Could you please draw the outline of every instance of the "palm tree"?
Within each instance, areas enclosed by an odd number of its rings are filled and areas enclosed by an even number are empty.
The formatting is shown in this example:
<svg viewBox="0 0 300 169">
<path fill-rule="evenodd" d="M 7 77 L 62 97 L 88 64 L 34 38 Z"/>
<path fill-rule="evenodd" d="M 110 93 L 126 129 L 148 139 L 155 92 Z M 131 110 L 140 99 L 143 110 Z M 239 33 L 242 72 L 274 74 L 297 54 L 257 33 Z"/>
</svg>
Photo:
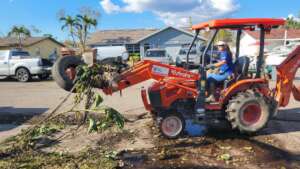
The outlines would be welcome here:
<svg viewBox="0 0 300 169">
<path fill-rule="evenodd" d="M 28 29 L 24 26 L 13 26 L 11 30 L 8 34 L 9 37 L 16 37 L 18 38 L 19 48 L 22 48 L 22 38 L 29 37 L 31 36 L 31 33 L 29 29 Z"/>
<path fill-rule="evenodd" d="M 96 27 L 98 23 L 97 20 L 87 15 L 77 15 L 76 17 L 79 24 L 77 25 L 78 27 L 79 32 L 79 37 L 83 52 L 84 50 L 85 52 L 86 43 L 89 32 L 89 31 L 92 27 Z"/>
<path fill-rule="evenodd" d="M 76 43 L 74 33 L 75 35 L 75 29 L 76 25 L 78 25 L 77 21 L 79 21 L 75 18 L 72 18 L 74 17 L 67 15 L 69 16 L 63 17 L 61 17 L 60 20 L 62 22 L 64 22 L 64 24 L 61 28 L 63 31 L 66 28 L 68 28 L 71 36 L 72 38 L 73 43 L 73 47 L 76 47 Z"/>
</svg>

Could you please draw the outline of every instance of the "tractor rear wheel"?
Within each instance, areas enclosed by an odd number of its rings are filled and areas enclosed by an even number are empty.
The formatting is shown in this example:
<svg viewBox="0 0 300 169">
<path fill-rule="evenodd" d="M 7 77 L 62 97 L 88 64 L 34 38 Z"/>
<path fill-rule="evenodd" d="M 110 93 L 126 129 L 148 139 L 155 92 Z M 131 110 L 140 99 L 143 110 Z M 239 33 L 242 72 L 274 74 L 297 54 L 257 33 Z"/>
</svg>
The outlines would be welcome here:
<svg viewBox="0 0 300 169">
<path fill-rule="evenodd" d="M 159 127 L 160 125 L 160 130 L 163 136 L 169 139 L 173 139 L 177 138 L 181 135 L 182 135 L 185 128 L 185 121 L 183 117 L 180 113 L 171 113 L 165 115 L 160 122 Z"/>
<path fill-rule="evenodd" d="M 245 133 L 254 133 L 260 130 L 264 127 L 265 127 L 269 120 L 270 115 L 270 111 L 269 107 L 267 103 L 262 95 L 251 90 L 247 90 L 246 92 L 239 93 L 237 96 L 230 100 L 226 110 L 227 114 L 227 118 L 230 122 L 232 126 L 233 129 L 238 129 L 240 132 Z"/>
</svg>

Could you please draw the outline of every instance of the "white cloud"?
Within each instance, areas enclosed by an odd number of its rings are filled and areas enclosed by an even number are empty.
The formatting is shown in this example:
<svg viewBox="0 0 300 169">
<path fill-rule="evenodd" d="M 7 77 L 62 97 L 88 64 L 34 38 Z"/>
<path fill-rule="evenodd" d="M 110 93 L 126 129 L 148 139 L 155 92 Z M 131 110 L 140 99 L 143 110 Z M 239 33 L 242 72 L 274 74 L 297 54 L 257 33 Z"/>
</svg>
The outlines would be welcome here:
<svg viewBox="0 0 300 169">
<path fill-rule="evenodd" d="M 100 4 L 106 13 L 111 13 L 120 11 L 120 7 L 111 2 L 111 0 L 103 0 L 99 2 L 101 3 Z"/>
<path fill-rule="evenodd" d="M 293 14 L 289 14 L 287 18 L 294 18 L 294 15 Z"/>
<path fill-rule="evenodd" d="M 102 7 L 106 13 L 121 12 L 127 12 L 140 13 L 146 11 L 151 11 L 160 18 L 166 25 L 185 26 L 189 25 L 189 18 L 191 17 L 193 22 L 196 23 L 201 21 L 224 16 L 229 14 L 235 11 L 239 8 L 239 4 L 234 0 L 176 0 L 178 1 L 170 0 L 121 0 L 124 5 L 121 6 L 114 3 L 110 0 L 101 0 L 100 3 Z"/>
<path fill-rule="evenodd" d="M 287 18 L 295 20 L 295 21 L 300 22 L 300 17 L 297 17 L 293 14 L 289 14 Z"/>
</svg>

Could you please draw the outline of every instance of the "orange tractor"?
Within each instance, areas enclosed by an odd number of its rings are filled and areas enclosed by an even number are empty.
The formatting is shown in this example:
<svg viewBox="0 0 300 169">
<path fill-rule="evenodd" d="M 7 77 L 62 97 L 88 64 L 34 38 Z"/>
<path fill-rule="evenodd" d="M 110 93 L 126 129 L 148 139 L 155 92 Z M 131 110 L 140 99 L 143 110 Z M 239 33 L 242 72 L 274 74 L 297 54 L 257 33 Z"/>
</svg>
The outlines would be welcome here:
<svg viewBox="0 0 300 169">
<path fill-rule="evenodd" d="M 300 66 L 300 46 L 290 53 L 283 63 L 277 66 L 277 83 L 275 89 L 270 89 L 269 82 L 264 73 L 264 54 L 265 34 L 270 32 L 274 28 L 284 25 L 285 21 L 281 19 L 261 18 L 249 18 L 245 19 L 230 19 L 214 20 L 193 26 L 192 29 L 196 32 L 195 37 L 190 46 L 190 50 L 195 42 L 200 30 L 209 30 L 213 32 L 211 37 L 201 57 L 199 65 L 199 73 L 194 73 L 186 69 L 164 64 L 158 62 L 147 60 L 141 61 L 133 66 L 121 72 L 108 83 L 110 84 L 100 87 L 104 93 L 108 95 L 121 90 L 150 79 L 156 80 L 148 89 L 148 91 L 142 88 L 141 95 L 145 108 L 153 114 L 157 121 L 162 134 L 168 138 L 175 138 L 186 132 L 191 125 L 191 122 L 196 125 L 204 125 L 208 127 L 230 126 L 232 129 L 236 129 L 243 133 L 254 133 L 265 127 L 268 122 L 277 112 L 278 107 L 288 105 L 291 93 L 296 100 L 300 101 L 300 89 L 296 87 L 293 83 L 294 78 L 297 70 Z M 206 80 L 207 53 L 215 40 L 217 34 L 220 29 L 228 29 L 236 32 L 236 46 L 234 68 L 234 72 L 232 76 L 223 83 L 218 85 L 215 93 L 216 101 L 212 102 L 206 102 L 207 93 Z M 260 43 L 259 56 L 257 56 L 257 65 L 255 76 L 248 74 L 249 58 L 245 56 L 239 56 L 241 35 L 243 30 L 260 30 Z M 68 81 L 70 85 L 73 82 L 64 73 L 70 67 L 74 68 L 80 62 L 71 56 L 59 58 L 55 66 L 63 71 L 57 75 Z M 70 90 L 69 86 L 58 84 L 65 89 Z M 189 51 L 187 57 L 187 64 L 189 57 Z M 59 79 L 54 76 L 55 80 Z"/>
</svg>

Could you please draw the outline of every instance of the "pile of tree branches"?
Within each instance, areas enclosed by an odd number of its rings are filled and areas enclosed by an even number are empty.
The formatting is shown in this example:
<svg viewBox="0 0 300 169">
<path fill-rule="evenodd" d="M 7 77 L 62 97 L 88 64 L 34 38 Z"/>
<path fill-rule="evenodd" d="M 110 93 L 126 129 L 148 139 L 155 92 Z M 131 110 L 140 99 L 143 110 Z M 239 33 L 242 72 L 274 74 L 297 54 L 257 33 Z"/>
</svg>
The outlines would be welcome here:
<svg viewBox="0 0 300 169">
<path fill-rule="evenodd" d="M 35 151 L 36 145 L 39 139 L 39 138 L 50 135 L 63 129 L 65 125 L 62 123 L 56 123 L 56 119 L 62 117 L 62 115 L 73 114 L 77 122 L 77 128 L 69 132 L 74 132 L 72 133 L 65 133 L 54 141 L 57 141 L 62 139 L 69 134 L 73 135 L 79 127 L 84 126 L 88 129 L 88 132 L 101 132 L 115 126 L 121 130 L 124 126 L 125 118 L 115 109 L 103 105 L 103 99 L 100 94 L 101 93 L 95 91 L 94 86 L 100 83 L 106 83 L 110 77 L 104 72 L 114 72 L 110 66 L 104 65 L 96 64 L 92 66 L 81 65 L 76 68 L 77 74 L 76 78 L 74 81 L 75 84 L 72 90 L 76 92 L 74 96 L 74 103 L 68 111 L 58 112 L 58 111 L 68 99 L 71 94 L 67 95 L 55 109 L 33 126 L 27 129 L 22 131 L 19 135 L 15 136 L 12 140 L 7 142 L 9 146 L 3 150 L 2 148 L 0 151 L 0 157 L 13 154 L 17 154 L 28 151 Z"/>
</svg>

